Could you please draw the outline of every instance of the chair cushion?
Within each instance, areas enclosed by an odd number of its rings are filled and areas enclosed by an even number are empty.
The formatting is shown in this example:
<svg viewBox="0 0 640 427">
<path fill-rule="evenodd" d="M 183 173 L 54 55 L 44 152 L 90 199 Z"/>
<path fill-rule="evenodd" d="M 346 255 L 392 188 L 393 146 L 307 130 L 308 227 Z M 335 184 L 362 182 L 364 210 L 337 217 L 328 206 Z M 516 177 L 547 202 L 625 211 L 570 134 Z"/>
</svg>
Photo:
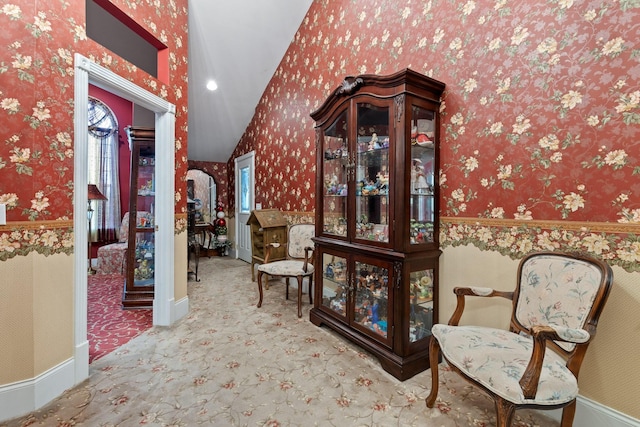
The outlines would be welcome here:
<svg viewBox="0 0 640 427">
<path fill-rule="evenodd" d="M 314 271 L 313 265 L 307 263 L 307 271 L 303 271 L 304 262 L 296 260 L 284 260 L 282 261 L 277 261 L 259 265 L 257 269 L 267 274 L 275 276 L 299 276 L 297 275 L 306 276 L 311 275 Z"/>
<path fill-rule="evenodd" d="M 550 349 L 546 350 L 537 393 L 535 399 L 525 399 L 519 383 L 531 357 L 533 342 L 530 337 L 499 329 L 477 326 L 453 326 L 437 324 L 432 327 L 433 336 L 438 340 L 443 354 L 448 361 L 468 376 L 496 394 L 509 401 L 518 404 L 554 405 L 566 403 L 576 398 L 578 391 L 577 380 L 566 366 L 563 358 Z"/>
</svg>

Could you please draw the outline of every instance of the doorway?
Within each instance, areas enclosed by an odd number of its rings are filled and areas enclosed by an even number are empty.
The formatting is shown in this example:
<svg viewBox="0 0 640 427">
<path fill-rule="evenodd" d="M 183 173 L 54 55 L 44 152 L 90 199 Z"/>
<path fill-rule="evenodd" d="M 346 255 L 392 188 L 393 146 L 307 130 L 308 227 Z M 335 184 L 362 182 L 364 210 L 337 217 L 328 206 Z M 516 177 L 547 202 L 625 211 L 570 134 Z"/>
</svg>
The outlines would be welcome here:
<svg viewBox="0 0 640 427">
<path fill-rule="evenodd" d="M 255 152 L 252 151 L 235 159 L 235 191 L 236 243 L 236 257 L 250 263 L 252 258 L 250 226 L 247 223 L 255 202 Z"/>
<path fill-rule="evenodd" d="M 88 176 L 86 164 L 88 152 L 87 134 L 88 118 L 88 89 L 90 83 L 154 112 L 157 150 L 156 161 L 156 212 L 155 216 L 156 230 L 156 274 L 158 278 L 155 285 L 155 295 L 153 303 L 153 325 L 171 325 L 178 317 L 174 297 L 174 264 L 173 260 L 175 253 L 174 234 L 175 154 L 175 106 L 83 56 L 75 53 L 74 96 L 74 208 L 74 264 L 74 346 L 75 384 L 79 383 L 88 377 L 89 344 L 87 337 L 87 302 L 88 234 L 77 230 L 87 230 L 88 222 L 86 213 Z"/>
</svg>

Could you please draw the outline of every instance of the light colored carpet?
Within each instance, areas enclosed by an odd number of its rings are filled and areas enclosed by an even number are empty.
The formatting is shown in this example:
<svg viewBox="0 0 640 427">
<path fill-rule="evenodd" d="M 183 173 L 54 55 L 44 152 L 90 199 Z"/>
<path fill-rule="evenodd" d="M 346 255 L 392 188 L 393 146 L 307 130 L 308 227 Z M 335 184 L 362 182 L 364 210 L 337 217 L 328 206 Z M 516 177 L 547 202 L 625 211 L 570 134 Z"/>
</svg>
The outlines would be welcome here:
<svg viewBox="0 0 640 427">
<path fill-rule="evenodd" d="M 314 426 L 432 426 L 436 427 L 467 426 L 479 427 L 495 425 L 495 415 L 492 400 L 441 366 L 439 399 L 434 409 L 427 408 L 424 401 L 430 388 L 430 374 L 428 370 L 404 382 L 400 382 L 382 369 L 375 358 L 324 327 L 315 327 L 308 319 L 309 305 L 305 295 L 303 318 L 298 320 L 295 296 L 287 302 L 284 298 L 284 286 L 272 281 L 261 309 L 256 307 L 258 296 L 257 285 L 250 280 L 250 265 L 234 259 L 214 257 L 202 259 L 200 265 L 201 282 L 190 281 L 188 287 L 191 308 L 189 314 L 171 327 L 154 327 L 92 364 L 89 379 L 65 393 L 43 409 L 1 425 L 6 427 L 36 425 L 59 426 Z M 519 410 L 515 427 L 558 426 L 556 422 L 534 411 Z"/>
</svg>

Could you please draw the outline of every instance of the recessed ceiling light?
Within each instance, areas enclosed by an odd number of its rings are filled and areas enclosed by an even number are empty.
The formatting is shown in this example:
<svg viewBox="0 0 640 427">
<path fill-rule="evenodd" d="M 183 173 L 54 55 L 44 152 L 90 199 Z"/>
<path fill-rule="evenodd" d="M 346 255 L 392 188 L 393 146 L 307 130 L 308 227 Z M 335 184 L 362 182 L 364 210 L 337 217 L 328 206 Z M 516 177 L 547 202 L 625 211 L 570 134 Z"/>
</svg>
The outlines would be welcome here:
<svg viewBox="0 0 640 427">
<path fill-rule="evenodd" d="M 215 91 L 218 87 L 217 83 L 213 80 L 209 80 L 207 83 L 206 88 L 211 91 Z"/>
</svg>

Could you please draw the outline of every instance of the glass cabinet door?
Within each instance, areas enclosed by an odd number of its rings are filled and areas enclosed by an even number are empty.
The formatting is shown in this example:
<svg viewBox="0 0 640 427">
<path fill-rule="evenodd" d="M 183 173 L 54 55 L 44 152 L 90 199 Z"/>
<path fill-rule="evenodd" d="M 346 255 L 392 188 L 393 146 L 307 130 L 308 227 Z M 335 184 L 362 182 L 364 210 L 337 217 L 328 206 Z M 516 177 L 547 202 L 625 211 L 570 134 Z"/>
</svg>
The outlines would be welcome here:
<svg viewBox="0 0 640 427">
<path fill-rule="evenodd" d="M 322 253 L 322 305 L 341 317 L 346 317 L 347 313 L 347 299 L 348 295 L 347 280 L 347 260 L 345 258 L 328 253 Z"/>
<path fill-rule="evenodd" d="M 322 224 L 324 233 L 342 237 L 347 237 L 347 187 L 349 167 L 349 156 L 347 130 L 347 112 L 345 111 L 324 131 L 323 140 L 323 152 L 324 158 L 322 175 L 324 183 Z"/>
<path fill-rule="evenodd" d="M 372 332 L 383 339 L 389 338 L 389 315 L 393 309 L 389 305 L 389 270 L 383 267 L 362 262 L 356 260 L 355 265 L 355 274 L 354 319 L 354 323 L 360 326 L 368 332 Z"/>
<path fill-rule="evenodd" d="M 155 244 L 153 231 L 142 232 L 143 228 L 139 228 L 136 234 L 135 260 L 134 265 L 134 286 L 149 286 L 154 284 L 155 254 L 154 250 Z"/>
<path fill-rule="evenodd" d="M 392 184 L 390 178 L 389 107 L 382 107 L 360 102 L 357 106 L 357 140 L 355 170 L 355 207 L 356 211 L 355 230 L 355 238 L 368 241 L 389 242 L 389 189 Z"/>
<path fill-rule="evenodd" d="M 434 242 L 435 196 L 435 174 L 436 162 L 434 141 L 435 137 L 435 112 L 415 105 L 411 109 L 411 161 L 410 184 L 410 218 L 409 241 L 413 244 L 429 243 Z"/>
<path fill-rule="evenodd" d="M 433 299 L 434 273 L 433 269 L 415 271 L 410 273 L 410 291 L 409 340 L 411 342 L 415 342 L 431 335 L 431 331 L 433 320 Z"/>
<path fill-rule="evenodd" d="M 153 285 L 154 281 L 155 259 L 154 209 L 155 191 L 155 181 L 154 177 L 155 161 L 154 157 L 141 156 L 139 159 L 137 183 L 138 183 L 137 194 L 137 215 L 134 266 L 134 286 L 144 286 Z"/>
</svg>

